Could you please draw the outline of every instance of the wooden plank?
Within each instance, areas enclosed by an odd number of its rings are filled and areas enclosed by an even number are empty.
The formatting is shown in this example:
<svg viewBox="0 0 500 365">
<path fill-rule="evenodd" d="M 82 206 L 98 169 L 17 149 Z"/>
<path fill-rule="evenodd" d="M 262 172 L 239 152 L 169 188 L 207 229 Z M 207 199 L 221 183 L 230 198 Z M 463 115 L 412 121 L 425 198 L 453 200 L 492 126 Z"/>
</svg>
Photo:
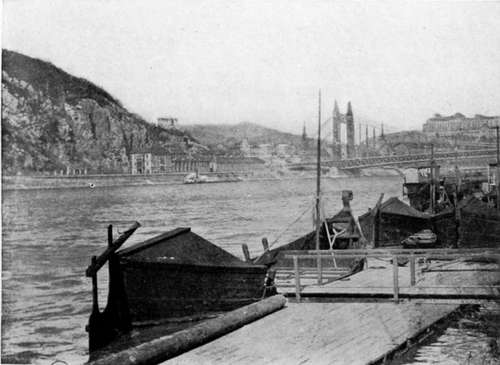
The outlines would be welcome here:
<svg viewBox="0 0 500 365">
<path fill-rule="evenodd" d="M 163 363 L 167 365 L 174 364 L 182 365 L 187 364 L 237 364 L 241 365 L 270 364 L 365 364 L 380 357 L 412 338 L 417 334 L 437 321 L 457 309 L 459 305 L 439 305 L 420 303 L 405 303 L 396 305 L 392 303 L 302 303 L 298 304 L 289 303 L 286 308 L 196 349 Z"/>
<path fill-rule="evenodd" d="M 483 255 L 491 254 L 496 255 L 500 254 L 500 249 L 494 248 L 476 248 L 464 249 L 448 248 L 426 249 L 414 249 L 392 248 L 385 249 L 353 249 L 337 250 L 339 249 L 331 250 L 295 250 L 283 251 L 283 255 L 300 255 L 298 256 L 319 254 L 326 255 L 331 255 L 332 253 L 336 255 L 360 255 L 375 256 L 382 255 L 391 256 L 395 254 L 410 255 L 410 254 L 421 255 L 436 255 L 434 254 L 444 255 L 448 254 L 455 255 L 462 255 L 466 256 L 470 254 L 485 254 Z"/>
<path fill-rule="evenodd" d="M 286 299 L 279 295 L 275 295 L 260 301 L 238 309 L 223 314 L 218 317 L 199 323 L 189 328 L 170 334 L 165 335 L 109 355 L 102 357 L 88 364 L 91 365 L 105 365 L 120 364 L 125 365 L 152 364 L 156 364 L 179 354 L 185 351 L 196 347 L 232 331 L 280 309 L 285 305 Z"/>
</svg>

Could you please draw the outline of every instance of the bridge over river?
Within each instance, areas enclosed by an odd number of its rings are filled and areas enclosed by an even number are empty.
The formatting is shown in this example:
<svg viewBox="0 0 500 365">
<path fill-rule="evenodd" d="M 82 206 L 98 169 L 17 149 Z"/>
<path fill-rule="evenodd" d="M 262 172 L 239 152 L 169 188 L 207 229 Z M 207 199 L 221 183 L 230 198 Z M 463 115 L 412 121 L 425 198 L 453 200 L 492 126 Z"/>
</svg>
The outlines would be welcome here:
<svg viewBox="0 0 500 365">
<path fill-rule="evenodd" d="M 392 166 L 397 167 L 421 165 L 430 161 L 432 157 L 437 161 L 451 161 L 456 160 L 461 161 L 471 159 L 495 159 L 497 153 L 496 149 L 483 149 L 479 150 L 468 150 L 444 152 L 426 153 L 402 155 L 377 156 L 373 157 L 365 157 L 337 160 L 326 160 L 321 162 L 322 166 L 335 167 L 342 170 L 351 170 L 375 167 L 381 167 Z M 302 163 L 292 163 L 287 165 L 291 169 L 301 169 L 315 166 L 317 162 L 304 162 Z"/>
</svg>

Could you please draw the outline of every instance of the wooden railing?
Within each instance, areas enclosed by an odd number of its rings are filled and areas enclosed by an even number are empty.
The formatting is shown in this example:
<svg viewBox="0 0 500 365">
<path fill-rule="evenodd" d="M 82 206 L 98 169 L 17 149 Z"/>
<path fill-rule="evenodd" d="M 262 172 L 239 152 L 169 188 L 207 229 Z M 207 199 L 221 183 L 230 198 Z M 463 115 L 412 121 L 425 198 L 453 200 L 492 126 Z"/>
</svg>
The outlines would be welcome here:
<svg viewBox="0 0 500 365">
<path fill-rule="evenodd" d="M 477 248 L 473 249 L 363 249 L 341 250 L 320 250 L 298 251 L 284 251 L 284 258 L 293 259 L 295 282 L 295 295 L 298 302 L 301 298 L 301 291 L 299 263 L 299 259 L 316 259 L 319 263 L 322 259 L 341 258 L 376 258 L 381 259 L 388 258 L 392 259 L 393 281 L 393 298 L 396 303 L 399 301 L 399 274 L 398 259 L 408 259 L 410 266 L 410 286 L 415 286 L 419 263 L 430 259 L 437 260 L 466 259 L 482 257 L 493 259 L 500 263 L 500 249 Z M 317 271 L 318 285 L 322 285 L 322 265 L 317 265 Z M 477 287 L 487 287 L 485 286 L 474 286 Z"/>
</svg>

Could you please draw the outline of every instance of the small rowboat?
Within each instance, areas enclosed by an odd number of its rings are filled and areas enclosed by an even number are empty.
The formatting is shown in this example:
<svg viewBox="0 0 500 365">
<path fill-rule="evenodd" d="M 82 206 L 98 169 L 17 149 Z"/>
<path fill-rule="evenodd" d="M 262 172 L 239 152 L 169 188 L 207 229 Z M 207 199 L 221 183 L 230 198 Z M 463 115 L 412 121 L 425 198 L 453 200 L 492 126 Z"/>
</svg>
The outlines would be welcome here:
<svg viewBox="0 0 500 365">
<path fill-rule="evenodd" d="M 427 248 L 435 246 L 437 241 L 437 236 L 431 230 L 425 229 L 414 234 L 402 241 L 403 248 Z"/>
</svg>

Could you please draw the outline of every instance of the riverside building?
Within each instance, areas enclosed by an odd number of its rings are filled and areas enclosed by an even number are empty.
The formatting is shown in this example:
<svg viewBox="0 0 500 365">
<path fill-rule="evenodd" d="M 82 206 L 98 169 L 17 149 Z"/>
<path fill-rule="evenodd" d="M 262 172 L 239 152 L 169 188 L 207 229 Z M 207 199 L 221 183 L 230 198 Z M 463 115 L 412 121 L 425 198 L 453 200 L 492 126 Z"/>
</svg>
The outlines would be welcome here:
<svg viewBox="0 0 500 365">
<path fill-rule="evenodd" d="M 488 139 L 496 137 L 496 132 L 492 127 L 500 125 L 500 116 L 486 116 L 477 114 L 473 117 L 469 118 L 460 113 L 457 113 L 451 116 L 443 116 L 439 114 L 435 114 L 432 118 L 428 119 L 423 126 L 423 132 L 430 136 L 445 137 L 456 136 L 456 135 L 480 138 L 484 137 Z"/>
</svg>

